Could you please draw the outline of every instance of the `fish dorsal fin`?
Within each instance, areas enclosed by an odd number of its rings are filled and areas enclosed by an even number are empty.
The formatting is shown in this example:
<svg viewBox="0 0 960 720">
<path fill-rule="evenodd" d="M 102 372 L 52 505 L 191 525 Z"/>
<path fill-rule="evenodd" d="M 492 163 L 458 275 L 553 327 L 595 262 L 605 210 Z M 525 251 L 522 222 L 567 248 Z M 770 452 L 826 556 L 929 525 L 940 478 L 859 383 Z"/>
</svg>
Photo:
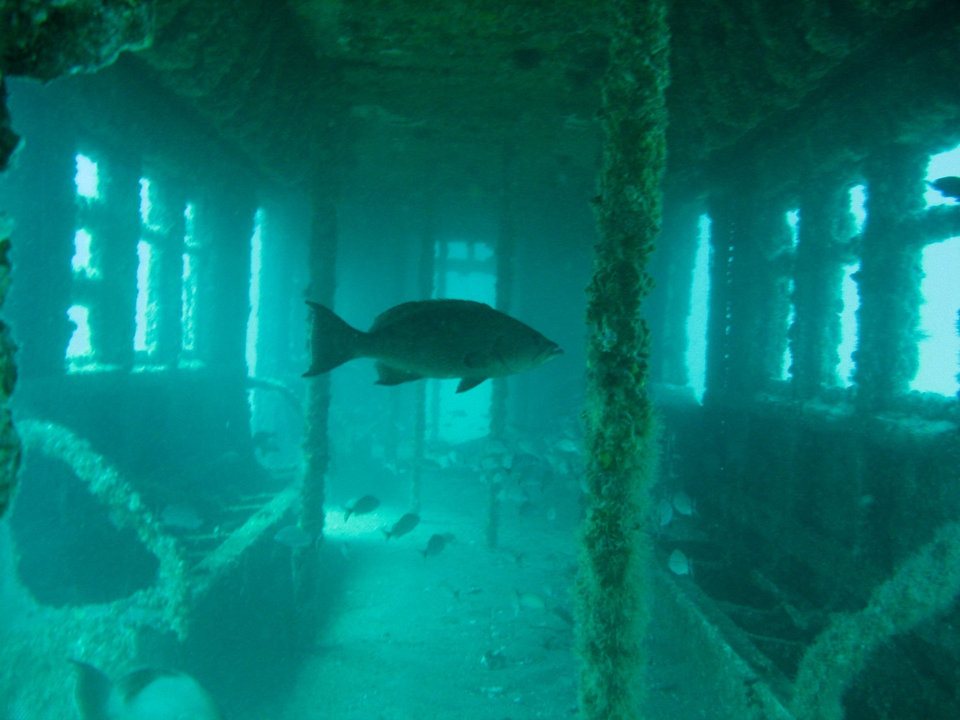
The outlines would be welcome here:
<svg viewBox="0 0 960 720">
<path fill-rule="evenodd" d="M 108 700 L 112 689 L 112 683 L 106 675 L 92 665 L 76 660 L 71 659 L 71 663 L 76 667 L 77 679 L 75 689 L 75 699 L 78 711 L 82 720 L 108 720 L 107 711 Z"/>
<path fill-rule="evenodd" d="M 458 385 L 456 392 L 461 393 L 471 389 L 475 387 L 486 380 L 486 377 L 463 377 Z"/>
<path fill-rule="evenodd" d="M 375 366 L 378 376 L 376 384 L 389 386 L 396 385 L 421 379 L 423 376 L 419 374 L 399 369 L 385 364 L 381 362 L 377 362 Z"/>
<path fill-rule="evenodd" d="M 164 677 L 172 677 L 178 674 L 172 671 L 153 668 L 143 668 L 132 671 L 115 683 L 117 690 L 124 702 L 129 702 L 138 695 L 149 685 L 159 678 Z"/>
</svg>

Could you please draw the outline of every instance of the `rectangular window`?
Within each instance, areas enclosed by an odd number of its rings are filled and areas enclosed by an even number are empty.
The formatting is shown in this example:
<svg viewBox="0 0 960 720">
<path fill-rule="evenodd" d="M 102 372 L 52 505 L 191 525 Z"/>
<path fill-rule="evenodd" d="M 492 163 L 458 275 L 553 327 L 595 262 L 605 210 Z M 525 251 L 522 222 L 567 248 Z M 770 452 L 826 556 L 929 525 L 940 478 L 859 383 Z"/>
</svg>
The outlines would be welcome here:
<svg viewBox="0 0 960 720">
<path fill-rule="evenodd" d="M 436 429 L 437 437 L 447 442 L 456 443 L 485 436 L 489 433 L 491 420 L 492 382 L 487 381 L 465 393 L 456 394 L 458 379 L 445 380 L 432 380 L 429 387 L 433 400 L 428 405 L 427 422 Z M 443 276 L 436 278 L 435 287 L 444 289 L 443 296 L 447 298 L 473 300 L 494 306 L 496 302 L 496 279 L 493 246 L 487 243 L 464 241 L 445 242 L 445 247 L 438 241 L 435 257 L 439 258 L 437 272 Z"/>
<path fill-rule="evenodd" d="M 158 287 L 160 278 L 157 257 L 157 244 L 162 241 L 162 228 L 153 222 L 154 208 L 154 201 L 151 191 L 151 181 L 145 177 L 140 179 L 140 203 L 141 237 L 137 246 L 138 263 L 137 270 L 137 292 L 135 312 L 134 350 L 141 362 L 149 362 L 158 348 L 160 301 Z"/>
<path fill-rule="evenodd" d="M 75 185 L 78 197 L 88 200 L 95 200 L 99 199 L 99 176 L 97 163 L 89 157 L 83 154 L 77 154 L 75 159 L 76 163 Z"/>
<path fill-rule="evenodd" d="M 76 231 L 74 238 L 74 254 L 71 260 L 72 269 L 76 275 L 84 277 L 88 279 L 95 279 L 99 277 L 99 273 L 93 263 L 92 249 L 93 239 L 91 233 L 85 228 L 81 228 Z"/>
<path fill-rule="evenodd" d="M 957 377 L 960 342 L 957 327 L 960 304 L 960 285 L 957 281 L 957 274 L 960 267 L 960 235 L 927 246 L 923 251 L 922 260 L 923 279 L 921 283 L 922 304 L 920 310 L 919 370 L 911 385 L 911 389 L 951 396 L 956 394 L 960 388 Z M 956 189 L 941 181 L 947 179 L 956 182 L 960 169 L 960 146 L 948 151 L 931 156 L 927 174 L 928 188 L 925 195 L 928 207 L 939 205 L 956 205 L 960 200 L 951 194 Z"/>
<path fill-rule="evenodd" d="M 66 358 L 72 370 L 79 370 L 92 364 L 93 358 L 93 353 L 90 339 L 89 312 L 88 308 L 82 305 L 72 305 L 67 311 L 68 318 L 75 328 L 70 337 L 66 351 Z"/>
<path fill-rule="evenodd" d="M 101 279 L 96 263 L 96 235 L 86 224 L 90 219 L 88 210 L 100 201 L 99 167 L 97 162 L 88 155 L 78 153 L 75 157 L 75 171 L 74 181 L 77 204 L 77 227 L 73 239 L 74 250 L 71 260 L 76 299 L 89 297 L 88 287 L 77 287 L 85 283 L 92 283 Z M 74 328 L 65 350 L 65 359 L 70 372 L 94 368 L 96 360 L 89 320 L 90 308 L 82 302 L 76 302 L 67 309 L 67 315 Z"/>
<path fill-rule="evenodd" d="M 840 384 L 844 387 L 848 387 L 853 383 L 854 355 L 858 342 L 858 326 L 859 290 L 855 277 L 860 268 L 859 262 L 845 263 L 841 292 L 843 307 L 841 313 L 841 340 L 838 348 L 839 360 L 837 367 L 837 374 Z M 857 234 L 862 233 L 866 219 L 866 186 L 859 184 L 850 189 L 850 210 L 854 219 L 854 228 Z"/>
<path fill-rule="evenodd" d="M 919 370 L 911 385 L 911 389 L 951 396 L 955 395 L 959 390 L 957 375 L 960 356 L 960 338 L 957 333 L 958 312 L 960 308 L 960 286 L 957 282 L 958 269 L 960 265 L 960 237 L 954 237 L 948 240 L 927 246 L 922 253 L 923 279 L 921 283 L 922 304 L 920 310 Z"/>
<path fill-rule="evenodd" d="M 841 294 L 843 306 L 841 313 L 841 341 L 838 349 L 839 359 L 837 367 L 837 375 L 841 385 L 848 388 L 853 382 L 854 362 L 854 355 L 858 341 L 859 290 L 855 277 L 860 268 L 859 262 L 844 265 Z"/>
<path fill-rule="evenodd" d="M 931 156 L 926 178 L 928 185 L 924 196 L 928 207 L 939 205 L 955 205 L 960 203 L 959 199 L 950 194 L 949 187 L 945 188 L 948 192 L 939 189 L 934 185 L 939 185 L 936 181 L 945 178 L 956 178 L 960 173 L 960 146 L 948 151 Z"/>
<path fill-rule="evenodd" d="M 686 358 L 689 382 L 698 401 L 702 402 L 705 390 L 709 307 L 710 295 L 710 262 L 711 246 L 710 242 L 711 222 L 709 215 L 704 214 L 699 217 L 699 238 L 695 261 L 691 294 L 690 313 L 687 320 L 687 336 L 688 340 Z"/>
<path fill-rule="evenodd" d="M 153 279 L 154 253 L 153 245 L 145 240 L 140 240 L 137 247 L 138 261 L 134 345 L 135 353 L 146 355 L 148 359 L 155 351 L 157 346 L 157 320 L 158 308 Z"/>
<path fill-rule="evenodd" d="M 259 333 L 261 269 L 262 263 L 262 234 L 264 218 L 264 212 L 262 208 L 256 211 L 254 223 L 254 229 L 250 243 L 249 315 L 247 326 L 246 351 L 246 360 L 248 376 L 255 377 L 257 372 L 257 356 Z"/>
<path fill-rule="evenodd" d="M 259 207 L 254 216 L 254 226 L 250 241 L 250 271 L 248 292 L 249 296 L 249 313 L 247 322 L 246 345 L 246 364 L 248 377 L 258 377 L 258 357 L 260 333 L 261 295 L 263 248 L 263 237 L 265 218 L 265 211 Z M 261 394 L 253 387 L 246 392 L 250 411 L 250 426 L 251 436 L 271 422 L 266 418 L 272 414 L 268 410 L 272 405 L 272 401 L 262 402 Z"/>
<path fill-rule="evenodd" d="M 195 206 L 191 203 L 187 203 L 184 210 L 185 229 L 182 259 L 181 308 L 181 360 L 188 361 L 195 359 L 197 351 L 197 327 L 198 267 L 198 253 L 200 248 L 195 229 Z"/>
<path fill-rule="evenodd" d="M 796 253 L 799 237 L 800 213 L 799 209 L 794 209 L 786 212 L 785 219 L 790 232 L 792 252 Z M 792 356 L 792 350 L 789 343 L 786 344 L 781 362 L 781 380 L 789 380 L 791 376 Z M 794 277 L 789 277 L 787 292 L 790 299 L 790 305 L 787 320 L 787 329 L 792 327 L 796 317 L 796 308 L 793 300 L 795 288 Z"/>
</svg>

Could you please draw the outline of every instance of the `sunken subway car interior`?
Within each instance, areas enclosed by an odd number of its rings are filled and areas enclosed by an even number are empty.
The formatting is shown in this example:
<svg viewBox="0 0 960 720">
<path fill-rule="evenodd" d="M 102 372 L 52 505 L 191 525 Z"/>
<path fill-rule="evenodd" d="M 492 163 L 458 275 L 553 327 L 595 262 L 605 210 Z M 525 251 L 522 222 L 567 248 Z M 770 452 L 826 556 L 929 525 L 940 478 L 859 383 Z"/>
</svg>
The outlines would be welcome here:
<svg viewBox="0 0 960 720">
<path fill-rule="evenodd" d="M 0 718 L 97 717 L 103 709 L 85 683 L 109 687 L 129 719 L 190 700 L 156 690 L 166 675 L 133 670 L 170 667 L 206 715 L 236 718 L 603 718 L 952 719 L 960 716 L 960 406 L 960 192 L 960 6 L 953 0 L 500 2 L 119 0 L 0 3 L 0 369 Z M 343 366 L 305 378 L 328 334 L 314 331 L 306 300 L 329 309 L 365 335 Z M 444 299 L 484 302 L 500 312 L 479 323 L 459 305 L 401 304 Z"/>
</svg>

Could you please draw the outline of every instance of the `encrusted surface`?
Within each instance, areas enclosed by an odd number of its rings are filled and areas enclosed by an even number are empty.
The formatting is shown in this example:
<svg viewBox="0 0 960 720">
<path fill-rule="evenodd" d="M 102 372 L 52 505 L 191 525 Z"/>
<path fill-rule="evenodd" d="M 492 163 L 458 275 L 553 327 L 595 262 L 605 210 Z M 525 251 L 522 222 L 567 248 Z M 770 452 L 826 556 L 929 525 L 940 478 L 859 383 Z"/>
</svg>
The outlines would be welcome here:
<svg viewBox="0 0 960 720">
<path fill-rule="evenodd" d="M 561 162 L 591 175 L 598 149 L 599 83 L 607 64 L 613 10 L 605 3 L 472 0 L 457 3 L 408 0 L 291 0 L 287 3 L 161 0 L 155 4 L 127 0 L 99 3 L 75 2 L 0 3 L 0 71 L 45 79 L 110 63 L 122 49 L 148 49 L 138 54 L 169 90 L 190 102 L 221 136 L 241 149 L 271 176 L 294 183 L 312 181 L 317 166 L 361 133 L 368 151 L 357 157 L 403 186 L 414 176 L 436 171 L 446 158 L 458 169 L 473 161 L 472 176 L 488 171 L 492 149 L 514 141 L 541 171 Z M 831 89 L 859 92 L 862 76 L 840 72 L 851 60 L 879 78 L 890 46 L 957 23 L 957 8 L 950 0 L 807 1 L 786 5 L 776 0 L 707 0 L 694 3 L 674 3 L 671 10 L 670 165 L 674 175 L 698 166 L 713 152 L 732 146 L 771 119 L 779 119 Z M 956 50 L 946 43 L 928 73 L 944 77 L 956 63 Z"/>
</svg>

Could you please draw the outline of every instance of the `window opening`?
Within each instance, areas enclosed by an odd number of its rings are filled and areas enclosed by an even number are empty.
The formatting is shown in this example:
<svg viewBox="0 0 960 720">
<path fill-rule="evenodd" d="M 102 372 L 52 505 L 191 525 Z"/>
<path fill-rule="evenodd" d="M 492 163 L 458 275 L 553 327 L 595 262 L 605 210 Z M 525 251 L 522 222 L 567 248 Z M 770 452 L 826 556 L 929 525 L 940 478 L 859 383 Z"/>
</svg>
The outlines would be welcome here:
<svg viewBox="0 0 960 720">
<path fill-rule="evenodd" d="M 922 304 L 920 308 L 919 369 L 910 389 L 952 396 L 958 392 L 957 365 L 960 348 L 957 326 L 960 303 L 960 286 L 956 281 L 957 270 L 960 266 L 960 235 L 927 246 L 923 249 L 921 266 L 924 275 L 921 285 Z M 926 180 L 930 183 L 942 177 L 960 175 L 960 145 L 950 150 L 930 156 Z M 942 193 L 928 185 L 925 198 L 928 207 L 939 205 L 956 205 L 959 201 Z"/>
<path fill-rule="evenodd" d="M 137 246 L 138 261 L 137 278 L 137 294 L 135 319 L 134 350 L 138 353 L 143 353 L 149 356 L 157 349 L 157 320 L 158 310 L 153 281 L 154 249 L 151 243 L 141 239 Z"/>
<path fill-rule="evenodd" d="M 789 229 L 791 241 L 791 250 L 795 253 L 797 249 L 799 235 L 800 213 L 799 209 L 793 209 L 785 212 L 785 220 Z M 789 277 L 787 281 L 787 290 L 789 301 L 789 307 L 787 319 L 787 326 L 788 330 L 793 326 L 796 316 L 796 309 L 794 300 L 795 282 L 794 277 Z M 781 380 L 789 380 L 791 376 L 792 358 L 792 351 L 789 341 L 785 347 L 781 362 Z"/>
<path fill-rule="evenodd" d="M 449 298 L 472 300 L 496 306 L 495 250 L 490 243 L 465 241 L 436 243 L 437 273 L 434 288 L 444 288 L 444 296 Z M 429 381 L 434 402 L 428 403 L 427 423 L 436 428 L 437 437 L 446 442 L 457 443 L 484 436 L 489 433 L 491 417 L 492 382 L 487 381 L 465 393 L 456 394 L 457 379 Z"/>
<path fill-rule="evenodd" d="M 246 347 L 246 362 L 248 376 L 255 377 L 257 372 L 257 359 L 261 297 L 262 238 L 264 219 L 264 212 L 262 208 L 256 211 L 253 231 L 250 242 L 249 314 L 247 324 Z"/>
<path fill-rule="evenodd" d="M 946 204 L 953 205 L 960 203 L 956 198 L 948 197 L 928 184 L 940 178 L 951 176 L 960 176 L 960 146 L 951 150 L 936 154 L 931 156 L 926 178 L 928 185 L 924 195 L 927 207 Z"/>
<path fill-rule="evenodd" d="M 68 361 L 81 367 L 92 363 L 93 353 L 90 340 L 89 309 L 85 306 L 76 304 L 67 309 L 68 320 L 76 326 L 67 345 L 66 356 Z M 75 366 L 70 369 L 79 369 Z"/>
<path fill-rule="evenodd" d="M 154 204 L 151 189 L 151 181 L 144 177 L 139 180 L 140 190 L 140 201 L 141 237 L 137 245 L 138 264 L 137 269 L 137 291 L 135 311 L 134 350 L 144 360 L 148 360 L 157 351 L 159 331 L 158 323 L 160 298 L 158 288 L 159 281 L 158 272 L 156 237 L 162 228 L 151 222 Z"/>
<path fill-rule="evenodd" d="M 161 232 L 163 228 L 153 220 L 154 210 L 154 206 L 151 188 L 151 181 L 147 178 L 140 178 L 140 212 L 141 224 L 143 228 L 151 232 Z"/>
<path fill-rule="evenodd" d="M 96 281 L 101 277 L 95 262 L 97 241 L 95 234 L 86 224 L 88 217 L 87 209 L 100 200 L 99 187 L 99 167 L 97 162 L 87 155 L 79 153 L 75 155 L 75 170 L 74 181 L 77 200 L 77 226 L 73 240 L 74 250 L 71 260 L 74 282 Z M 90 309 L 86 304 L 76 303 L 67 308 L 67 318 L 75 326 L 65 350 L 65 358 L 69 372 L 91 368 L 96 364 L 89 322 Z M 81 289 L 75 296 L 88 297 Z"/>
<path fill-rule="evenodd" d="M 75 183 L 78 196 L 88 200 L 95 200 L 99 198 L 99 184 L 98 165 L 94 160 L 83 154 L 77 154 L 75 159 L 76 165 Z"/>
<path fill-rule="evenodd" d="M 957 270 L 960 266 L 960 236 L 927 246 L 922 253 L 922 268 L 924 275 L 921 285 L 922 304 L 920 308 L 919 370 L 910 387 L 915 390 L 953 396 L 960 388 L 957 378 L 960 338 L 957 333 L 958 310 L 960 310 L 960 294 L 957 283 Z"/>
<path fill-rule="evenodd" d="M 258 367 L 258 350 L 261 302 L 262 258 L 262 244 L 264 220 L 264 211 L 260 207 L 254 215 L 254 227 L 250 242 L 249 313 L 247 323 L 245 357 L 248 377 L 257 377 Z M 252 436 L 266 424 L 263 417 L 265 409 L 258 402 L 258 394 L 256 388 L 250 388 L 247 392 L 247 399 L 250 412 L 250 431 Z"/>
<path fill-rule="evenodd" d="M 93 239 L 91 233 L 85 228 L 81 228 L 76 231 L 74 238 L 74 254 L 71 260 L 72 269 L 76 275 L 82 276 L 88 279 L 95 279 L 99 277 L 99 272 L 93 263 L 92 248 Z"/>
<path fill-rule="evenodd" d="M 710 294 L 709 266 L 711 254 L 710 236 L 711 232 L 711 220 L 708 214 L 702 214 L 698 220 L 699 239 L 695 258 L 691 296 L 690 311 L 687 321 L 687 343 L 686 360 L 689 382 L 698 401 L 702 402 L 705 390 L 706 376 L 708 319 Z"/>
<path fill-rule="evenodd" d="M 196 356 L 197 348 L 196 340 L 197 336 L 196 318 L 197 314 L 198 278 L 197 269 L 198 264 L 197 255 L 200 246 L 196 236 L 195 225 L 195 207 L 193 203 L 187 203 L 184 209 L 185 232 L 184 237 L 184 248 L 182 256 L 181 309 L 181 360 L 189 360 Z"/>
<path fill-rule="evenodd" d="M 838 349 L 839 361 L 837 367 L 837 376 L 841 385 L 848 388 L 853 382 L 854 355 L 858 341 L 858 328 L 859 290 L 855 277 L 860 268 L 860 262 L 844 263 L 841 290 L 841 295 L 843 306 L 840 317 L 841 327 L 841 341 Z M 862 233 L 866 218 L 866 185 L 859 184 L 851 188 L 849 195 L 850 201 L 849 207 L 854 219 L 854 228 L 857 234 Z"/>
</svg>

